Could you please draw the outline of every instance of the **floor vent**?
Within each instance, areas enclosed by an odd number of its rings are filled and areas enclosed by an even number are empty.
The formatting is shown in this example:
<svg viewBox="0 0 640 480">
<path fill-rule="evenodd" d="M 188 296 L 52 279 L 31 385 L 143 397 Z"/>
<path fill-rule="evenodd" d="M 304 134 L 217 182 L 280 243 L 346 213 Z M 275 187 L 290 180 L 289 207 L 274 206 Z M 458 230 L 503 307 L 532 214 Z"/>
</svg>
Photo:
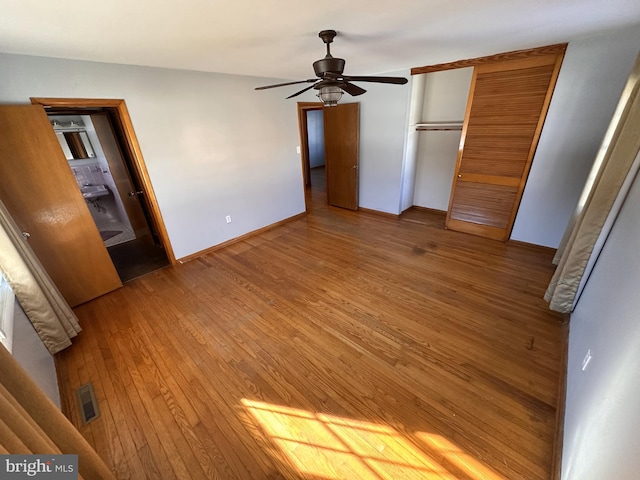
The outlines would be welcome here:
<svg viewBox="0 0 640 480">
<path fill-rule="evenodd" d="M 96 400 L 92 383 L 90 382 L 83 385 L 76 390 L 80 408 L 80 413 L 84 424 L 86 424 L 98 417 L 99 415 L 98 405 Z"/>
</svg>

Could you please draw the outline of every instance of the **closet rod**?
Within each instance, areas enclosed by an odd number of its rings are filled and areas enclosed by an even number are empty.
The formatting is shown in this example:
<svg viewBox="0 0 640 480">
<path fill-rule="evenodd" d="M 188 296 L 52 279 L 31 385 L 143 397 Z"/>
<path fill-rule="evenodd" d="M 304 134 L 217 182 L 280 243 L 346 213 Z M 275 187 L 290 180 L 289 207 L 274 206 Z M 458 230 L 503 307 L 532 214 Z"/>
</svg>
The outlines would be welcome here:
<svg viewBox="0 0 640 480">
<path fill-rule="evenodd" d="M 462 130 L 463 122 L 424 122 L 415 124 L 416 131 L 441 131 Z"/>
</svg>

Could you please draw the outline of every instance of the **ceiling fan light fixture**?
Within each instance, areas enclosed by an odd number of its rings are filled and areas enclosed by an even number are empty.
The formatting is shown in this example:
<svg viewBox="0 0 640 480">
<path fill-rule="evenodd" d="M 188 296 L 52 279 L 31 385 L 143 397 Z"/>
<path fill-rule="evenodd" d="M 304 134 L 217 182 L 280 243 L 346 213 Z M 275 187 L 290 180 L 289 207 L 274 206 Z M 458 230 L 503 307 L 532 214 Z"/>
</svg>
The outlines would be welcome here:
<svg viewBox="0 0 640 480">
<path fill-rule="evenodd" d="M 336 106 L 338 102 L 341 98 L 344 92 L 337 86 L 325 86 L 320 89 L 317 95 L 323 103 L 325 107 Z"/>
<path fill-rule="evenodd" d="M 323 30 L 318 34 L 326 45 L 327 52 L 324 58 L 313 62 L 313 67 L 316 78 L 256 87 L 256 91 L 298 84 L 309 83 L 313 84 L 302 89 L 286 97 L 288 99 L 296 97 L 306 92 L 312 88 L 318 90 L 317 96 L 323 103 L 325 107 L 336 106 L 345 91 L 351 96 L 358 96 L 364 94 L 366 90 L 351 82 L 366 82 L 403 85 L 408 83 L 408 79 L 404 77 L 374 76 L 347 76 L 343 75 L 346 60 L 331 56 L 330 45 L 336 35 L 336 30 Z"/>
</svg>

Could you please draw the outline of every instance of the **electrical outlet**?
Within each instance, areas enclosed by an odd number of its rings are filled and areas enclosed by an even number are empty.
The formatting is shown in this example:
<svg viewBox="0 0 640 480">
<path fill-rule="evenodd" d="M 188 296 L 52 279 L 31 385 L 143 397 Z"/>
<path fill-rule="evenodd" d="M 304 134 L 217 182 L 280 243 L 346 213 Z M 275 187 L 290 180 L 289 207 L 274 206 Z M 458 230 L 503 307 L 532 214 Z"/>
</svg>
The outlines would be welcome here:
<svg viewBox="0 0 640 480">
<path fill-rule="evenodd" d="M 232 219 L 231 220 L 231 215 L 227 215 L 226 218 L 226 222 L 227 224 L 231 223 Z"/>
<path fill-rule="evenodd" d="M 582 365 L 582 371 L 585 371 L 587 368 L 592 358 L 591 351 L 589 348 L 583 360 Z"/>
</svg>

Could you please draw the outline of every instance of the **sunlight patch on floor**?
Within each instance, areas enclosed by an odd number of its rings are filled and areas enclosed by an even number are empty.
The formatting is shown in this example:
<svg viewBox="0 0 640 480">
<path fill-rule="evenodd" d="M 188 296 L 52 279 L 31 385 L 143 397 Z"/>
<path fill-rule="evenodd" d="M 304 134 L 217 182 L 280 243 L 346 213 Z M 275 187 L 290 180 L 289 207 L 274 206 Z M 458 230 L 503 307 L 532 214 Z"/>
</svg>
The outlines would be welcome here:
<svg viewBox="0 0 640 480">
<path fill-rule="evenodd" d="M 441 436 L 419 432 L 413 434 L 421 443 L 420 447 L 408 439 L 412 434 L 402 433 L 388 426 L 256 401 L 243 399 L 242 404 L 269 439 L 286 456 L 287 462 L 301 473 L 329 480 L 350 478 L 366 480 L 393 479 L 458 479 L 461 472 L 471 479 L 498 480 L 503 478 L 465 453 Z M 454 467 L 449 469 L 442 464 Z"/>
<path fill-rule="evenodd" d="M 437 435 L 421 432 L 416 432 L 414 435 L 424 442 L 428 449 L 440 452 L 445 460 L 454 465 L 459 470 L 463 472 L 468 476 L 474 479 L 493 480 L 501 480 L 505 478 L 471 456 L 465 453 L 444 437 Z"/>
</svg>

